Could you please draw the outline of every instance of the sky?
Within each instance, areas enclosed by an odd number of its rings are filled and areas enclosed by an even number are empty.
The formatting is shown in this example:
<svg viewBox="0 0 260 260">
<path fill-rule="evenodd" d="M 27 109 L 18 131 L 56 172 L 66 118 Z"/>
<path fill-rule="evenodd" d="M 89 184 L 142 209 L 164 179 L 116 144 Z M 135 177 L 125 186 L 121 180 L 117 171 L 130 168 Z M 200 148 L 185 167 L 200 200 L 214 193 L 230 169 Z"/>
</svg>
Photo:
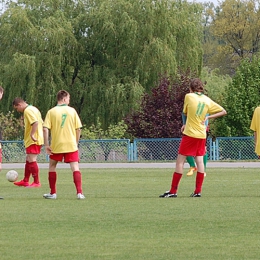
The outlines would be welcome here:
<svg viewBox="0 0 260 260">
<path fill-rule="evenodd" d="M 196 2 L 205 3 L 209 2 L 213 2 L 216 7 L 218 4 L 218 0 L 194 0 L 195 3 Z M 193 2 L 193 0 L 188 0 L 192 2 Z"/>
</svg>

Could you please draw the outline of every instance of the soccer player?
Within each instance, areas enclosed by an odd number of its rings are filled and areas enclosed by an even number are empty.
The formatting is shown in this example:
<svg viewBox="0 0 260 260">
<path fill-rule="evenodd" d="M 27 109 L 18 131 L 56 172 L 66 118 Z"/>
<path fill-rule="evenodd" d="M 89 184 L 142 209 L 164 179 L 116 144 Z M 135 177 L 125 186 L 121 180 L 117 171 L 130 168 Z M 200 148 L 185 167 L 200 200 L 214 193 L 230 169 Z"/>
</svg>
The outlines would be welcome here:
<svg viewBox="0 0 260 260">
<path fill-rule="evenodd" d="M 191 80 L 190 85 L 190 93 L 185 95 L 184 103 L 183 112 L 187 117 L 186 125 L 182 126 L 181 130 L 183 134 L 179 149 L 177 158 L 176 163 L 176 167 L 172 178 L 171 189 L 160 195 L 159 197 L 164 198 L 173 198 L 177 197 L 177 194 L 179 183 L 183 174 L 183 167 L 187 156 L 194 156 L 198 169 L 196 177 L 195 186 L 195 191 L 189 196 L 194 197 L 201 197 L 201 194 L 204 177 L 204 170 L 203 157 L 205 153 L 206 137 L 206 127 L 205 122 L 210 119 L 215 118 L 226 115 L 226 112 L 223 107 L 222 107 L 203 94 L 204 90 L 203 84 L 201 80 L 197 78 Z"/>
<path fill-rule="evenodd" d="M 195 162 L 195 158 L 192 156 L 187 156 L 187 158 L 186 159 L 190 167 L 189 172 L 188 170 L 187 176 L 192 176 L 197 170 L 196 164 Z M 207 159 L 208 161 L 207 148 L 207 140 L 209 133 L 209 128 L 208 119 L 205 123 L 206 127 L 206 138 L 205 155 L 203 156 L 204 170 L 206 171 Z M 183 116 L 183 117 L 183 123 L 185 126 L 186 122 L 185 116 Z M 206 172 L 205 172 L 204 171 L 204 176 L 206 176 Z"/>
<path fill-rule="evenodd" d="M 2 152 L 1 141 L 0 144 L 0 172 L 2 169 Z M 2 86 L 0 86 L 0 101 L 2 99 L 4 92 L 4 90 Z M 3 197 L 0 197 L 0 199 L 3 199 Z"/>
<path fill-rule="evenodd" d="M 44 121 L 43 129 L 44 133 L 44 143 L 46 152 L 49 156 L 49 169 L 48 176 L 50 191 L 50 193 L 44 194 L 43 197 L 47 199 L 57 199 L 56 187 L 56 183 L 57 177 L 56 169 L 57 163 L 63 161 L 63 159 L 65 163 L 70 163 L 70 167 L 73 173 L 73 178 L 77 193 L 77 199 L 85 199 L 85 197 L 82 193 L 82 180 L 81 173 L 79 169 L 79 161 L 78 144 L 80 136 L 82 125 L 81 121 L 75 109 L 69 106 L 70 98 L 70 94 L 64 90 L 60 90 L 57 94 L 57 105 L 48 111 L 46 117 Z M 49 130 L 51 134 L 51 144 L 49 144 Z"/>
<path fill-rule="evenodd" d="M 259 139 L 260 133 L 260 106 L 256 107 L 258 108 L 255 108 L 251 122 L 250 129 L 254 131 L 255 150 L 255 152 L 258 156 L 259 158 L 260 154 L 260 137 Z"/>
<path fill-rule="evenodd" d="M 13 101 L 12 104 L 14 108 L 17 112 L 23 113 L 24 121 L 24 142 L 26 153 L 26 161 L 24 171 L 24 178 L 20 181 L 14 183 L 14 185 L 18 186 L 34 188 L 41 187 L 41 184 L 39 178 L 39 169 L 37 161 L 37 158 L 40 153 L 43 142 L 43 120 L 40 111 L 34 106 L 30 105 L 20 97 L 16 97 Z M 33 178 L 33 182 L 30 184 L 29 182 L 31 174 Z"/>
</svg>

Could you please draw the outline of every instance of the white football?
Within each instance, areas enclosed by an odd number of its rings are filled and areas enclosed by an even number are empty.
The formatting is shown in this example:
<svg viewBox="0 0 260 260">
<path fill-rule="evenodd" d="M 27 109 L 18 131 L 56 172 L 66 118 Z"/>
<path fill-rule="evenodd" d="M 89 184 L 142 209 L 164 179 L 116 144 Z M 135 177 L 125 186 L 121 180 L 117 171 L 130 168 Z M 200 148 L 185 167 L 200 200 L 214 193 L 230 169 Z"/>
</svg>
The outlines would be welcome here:
<svg viewBox="0 0 260 260">
<path fill-rule="evenodd" d="M 6 179 L 10 182 L 15 182 L 18 178 L 18 174 L 15 170 L 11 170 L 7 172 L 6 175 Z"/>
</svg>

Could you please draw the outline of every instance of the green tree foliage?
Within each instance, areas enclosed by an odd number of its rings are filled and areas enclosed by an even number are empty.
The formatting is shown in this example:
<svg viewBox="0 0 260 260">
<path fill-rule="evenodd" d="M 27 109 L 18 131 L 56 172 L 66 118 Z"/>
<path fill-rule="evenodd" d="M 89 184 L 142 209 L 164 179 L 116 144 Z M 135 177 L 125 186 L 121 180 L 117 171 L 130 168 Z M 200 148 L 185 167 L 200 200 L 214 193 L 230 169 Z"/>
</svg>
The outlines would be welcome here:
<svg viewBox="0 0 260 260">
<path fill-rule="evenodd" d="M 23 120 L 22 120 L 15 118 L 14 113 L 10 112 L 6 113 L 8 114 L 0 113 L 0 140 L 23 140 L 23 131 L 24 129 Z"/>
<path fill-rule="evenodd" d="M 56 6 L 57 2 L 49 1 L 42 2 L 38 1 L 17 2 L 11 5 L 1 17 L 0 35 L 1 41 L 0 53 L 1 55 L 0 61 L 1 67 L 0 75 L 2 83 L 5 89 L 5 93 L 8 103 L 3 100 L 2 105 L 3 110 L 11 108 L 11 101 L 16 96 L 20 96 L 39 107 L 43 114 L 56 103 L 55 96 L 56 92 L 60 89 L 65 88 L 69 90 L 70 85 L 65 83 L 69 75 L 64 72 L 73 69 L 66 60 L 71 58 L 72 53 L 71 49 L 77 48 L 77 42 L 73 34 L 73 28 L 70 22 L 66 18 L 59 5 Z M 73 10 L 74 8 L 72 0 L 70 5 Z"/>
<path fill-rule="evenodd" d="M 224 117 L 219 120 L 217 127 L 219 132 L 222 133 L 222 136 L 248 136 L 252 135 L 252 131 L 250 129 L 250 125 L 254 109 L 260 104 L 260 58 L 255 58 L 251 61 L 247 60 L 243 60 L 237 70 L 236 74 L 233 78 L 232 82 L 228 86 L 228 88 L 224 97 L 224 106 L 228 114 Z"/>
<path fill-rule="evenodd" d="M 181 137 L 182 116 L 181 115 L 183 107 L 185 94 L 189 92 L 189 88 L 190 78 L 186 76 L 181 76 L 180 78 L 174 80 L 163 76 L 159 84 L 159 85 L 152 90 L 151 94 L 145 94 L 143 97 L 140 109 L 129 114 L 125 119 L 125 123 L 127 124 L 128 128 L 127 132 L 136 138 L 174 138 Z"/>
<path fill-rule="evenodd" d="M 19 0 L 10 4 L 8 8 L 0 18 L 0 81 L 5 89 L 5 97 L 1 103 L 0 108 L 5 112 L 11 109 L 11 102 L 15 96 L 21 96 L 28 102 L 38 107 L 44 116 L 49 108 L 56 104 L 55 96 L 58 90 L 65 89 L 71 93 L 71 105 L 75 107 L 86 126 L 97 125 L 99 117 L 103 129 L 108 129 L 109 125 L 118 123 L 132 108 L 138 108 L 140 98 L 144 92 L 149 92 L 157 81 L 160 74 L 175 75 L 177 66 L 184 70 L 188 68 L 200 75 L 202 62 L 201 33 L 201 5 L 189 3 L 185 1 L 123 0 L 114 1 L 110 0 L 89 1 L 85 0 L 75 1 L 48 0 L 44 1 L 34 0 Z"/>
<path fill-rule="evenodd" d="M 184 68 L 190 67 L 200 73 L 202 54 L 200 39 L 201 32 L 198 26 L 200 19 L 200 8 L 186 3 L 167 1 L 109 1 L 107 0 L 96 3 L 96 7 L 90 12 L 87 21 L 91 27 L 87 30 L 88 38 L 86 50 L 89 50 L 90 74 L 95 76 L 90 77 L 87 86 L 82 107 L 86 108 L 86 104 L 90 104 L 86 109 L 82 109 L 82 114 L 84 118 L 91 118 L 96 114 L 100 119 L 103 127 L 107 128 L 108 122 L 113 124 L 117 122 L 128 112 L 132 109 L 137 109 L 139 104 L 138 100 L 144 92 L 149 92 L 161 73 L 167 72 L 175 75 L 177 66 Z M 102 102 L 95 102 L 98 97 Z"/>
<path fill-rule="evenodd" d="M 227 85 L 231 83 L 232 79 L 229 75 L 223 75 L 221 74 L 219 69 L 216 69 L 212 70 L 206 67 L 204 67 L 201 74 L 201 78 L 203 82 L 206 82 L 205 87 L 205 93 L 212 99 L 218 103 L 222 105 L 224 97 L 226 95 Z"/>
<path fill-rule="evenodd" d="M 246 58 L 250 58 L 259 52 L 260 28 L 260 15 L 259 2 L 254 0 L 226 0 L 221 2 L 219 6 L 216 7 L 212 6 L 207 6 L 208 21 L 211 21 L 206 28 L 207 32 L 209 31 L 212 35 L 211 39 L 205 42 L 204 51 L 211 43 L 214 48 L 213 50 L 208 49 L 207 54 L 207 64 L 215 67 L 219 67 L 222 73 L 231 75 L 233 76 L 237 67 L 242 59 Z"/>
<path fill-rule="evenodd" d="M 223 106 L 224 106 L 225 98 L 227 94 L 229 84 L 231 84 L 232 80 L 230 76 L 226 75 L 221 75 L 220 70 L 218 69 L 210 70 L 209 68 L 205 67 L 204 67 L 201 74 L 201 78 L 203 82 L 206 82 L 205 89 L 205 94 L 207 95 L 213 100 L 219 104 Z M 210 120 L 209 125 L 210 123 L 210 135 L 213 139 L 214 138 L 218 136 L 223 136 L 223 131 L 221 130 L 226 128 L 226 126 L 224 122 L 222 127 L 222 123 L 221 118 L 217 118 L 217 119 Z"/>
<path fill-rule="evenodd" d="M 151 94 L 145 94 L 143 97 L 140 109 L 129 114 L 125 119 L 125 121 L 128 127 L 127 132 L 136 138 L 162 138 L 181 137 L 180 129 L 182 125 L 181 113 L 183 108 L 184 95 L 189 92 L 189 86 L 190 76 L 182 74 L 181 78 L 179 80 L 163 77 L 157 87 L 153 88 Z M 219 71 L 217 69 L 212 71 L 204 68 L 201 76 L 202 80 L 205 84 L 205 94 L 207 95 L 216 102 L 222 105 L 225 101 L 226 91 L 227 87 L 231 82 L 231 78 L 228 76 L 223 76 L 219 75 Z M 220 119 L 210 120 L 210 129 L 211 137 L 222 136 L 223 132 L 222 125 L 226 128 L 226 123 L 221 123 Z"/>
<path fill-rule="evenodd" d="M 215 17 L 216 12 L 219 10 L 219 6 L 215 7 L 213 3 L 204 3 L 203 6 L 203 17 L 202 21 L 203 31 L 203 66 L 212 69 L 214 69 L 219 67 L 223 64 L 219 63 L 216 57 L 217 49 L 220 43 L 218 39 L 213 35 L 212 30 L 212 25 Z"/>
<path fill-rule="evenodd" d="M 83 127 L 81 134 L 81 139 L 88 139 L 92 140 L 97 139 L 122 139 L 126 138 L 126 132 L 127 126 L 124 122 L 123 120 L 118 123 L 115 125 L 109 125 L 108 129 L 106 130 L 102 129 L 102 127 L 100 122 L 98 119 L 98 123 L 99 124 L 95 125 L 94 124 L 88 128 L 87 127 Z"/>
</svg>

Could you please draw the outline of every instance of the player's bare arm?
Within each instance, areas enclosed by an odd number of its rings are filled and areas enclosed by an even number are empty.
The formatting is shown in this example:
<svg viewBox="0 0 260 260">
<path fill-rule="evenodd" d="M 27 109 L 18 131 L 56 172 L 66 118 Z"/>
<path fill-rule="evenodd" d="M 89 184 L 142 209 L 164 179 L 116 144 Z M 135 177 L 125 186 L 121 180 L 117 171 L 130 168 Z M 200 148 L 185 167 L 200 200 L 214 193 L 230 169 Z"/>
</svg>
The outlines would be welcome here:
<svg viewBox="0 0 260 260">
<path fill-rule="evenodd" d="M 52 150 L 49 144 L 49 129 L 45 127 L 43 127 L 43 128 L 44 144 L 46 153 L 49 155 L 52 155 Z"/>
<path fill-rule="evenodd" d="M 187 119 L 187 114 L 182 112 L 182 122 L 183 124 L 181 128 L 181 132 L 183 132 L 184 131 Z"/>
<path fill-rule="evenodd" d="M 38 128 L 38 122 L 37 121 L 35 122 L 30 126 L 32 127 L 30 135 L 31 138 L 35 143 L 37 140 L 34 135 Z"/>
<path fill-rule="evenodd" d="M 226 110 L 223 109 L 222 111 L 211 115 L 206 116 L 205 119 L 200 123 L 205 124 L 205 122 L 209 119 L 217 118 L 223 116 L 227 114 Z"/>
<path fill-rule="evenodd" d="M 76 141 L 78 145 L 80 137 L 81 132 L 81 128 L 77 128 L 79 129 L 76 129 Z"/>
</svg>

